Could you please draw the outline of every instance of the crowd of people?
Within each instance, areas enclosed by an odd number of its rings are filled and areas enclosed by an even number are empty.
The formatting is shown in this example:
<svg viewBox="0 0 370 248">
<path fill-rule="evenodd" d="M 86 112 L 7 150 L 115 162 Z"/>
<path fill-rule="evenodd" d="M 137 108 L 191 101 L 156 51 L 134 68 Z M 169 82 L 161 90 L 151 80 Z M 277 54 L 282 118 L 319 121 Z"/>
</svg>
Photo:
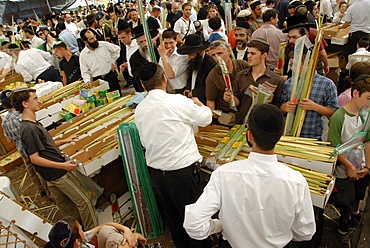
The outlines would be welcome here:
<svg viewBox="0 0 370 248">
<path fill-rule="evenodd" d="M 344 143 L 364 127 L 358 111 L 370 100 L 370 23 L 370 0 L 355 0 L 349 3 L 344 0 L 301 1 L 297 0 L 235 1 L 231 7 L 231 13 L 227 13 L 219 0 L 185 1 L 152 1 L 144 3 L 144 16 L 151 40 L 147 40 L 137 1 L 88 7 L 62 13 L 49 13 L 42 17 L 18 19 L 16 33 L 3 27 L 3 40 L 0 55 L 0 79 L 5 79 L 13 67 L 28 82 L 62 81 L 64 85 L 81 80 L 85 87 L 90 87 L 92 81 L 99 79 L 107 81 L 111 91 L 117 90 L 123 94 L 117 74 L 122 73 L 127 87 L 133 86 L 136 92 L 149 92 L 135 110 L 135 120 L 146 155 L 148 167 L 176 247 L 210 247 L 209 235 L 221 232 L 220 247 L 284 247 L 300 240 L 303 246 L 318 247 L 322 239 L 323 225 L 323 210 L 312 206 L 307 184 L 302 176 L 281 165 L 274 154 L 274 147 L 284 131 L 284 116 L 300 108 L 307 111 L 300 137 L 325 139 L 323 118 L 329 119 L 328 141 L 334 146 Z M 3 122 L 5 135 L 15 142 L 30 170 L 35 166 L 39 188 L 54 199 L 59 207 L 74 218 L 57 224 L 62 230 L 73 225 L 82 229 L 76 220 L 82 221 L 84 228 L 99 232 L 92 204 L 71 172 L 77 166 L 63 159 L 58 146 L 74 140 L 76 136 L 56 143 L 36 120 L 35 112 L 39 109 L 39 101 L 34 90 L 1 93 L 0 98 L 10 114 Z M 329 72 L 327 43 L 323 37 L 319 42 L 318 57 L 310 97 L 296 101 L 291 98 L 293 80 L 292 71 L 300 74 L 304 66 L 304 59 L 312 48 L 304 49 L 301 61 L 295 61 L 294 50 L 297 40 L 304 37 L 313 44 L 318 34 L 320 14 L 324 20 L 324 25 L 335 25 L 339 29 L 349 28 L 349 43 L 350 51 L 345 80 L 334 82 L 325 75 Z M 248 140 L 253 151 L 247 160 L 224 165 L 213 173 L 206 187 L 199 170 L 201 158 L 194 137 L 193 126 L 205 126 L 212 123 L 230 127 L 236 124 L 246 124 Z M 370 132 L 362 145 L 353 149 L 361 163 L 359 167 L 354 166 L 352 151 L 339 155 L 335 171 L 336 187 L 331 198 L 341 211 L 338 229 L 339 235 L 347 235 L 349 226 L 361 217 L 358 202 L 363 199 L 369 182 L 370 154 Z M 262 86 L 272 89 L 271 103 L 254 107 L 250 86 Z M 113 232 L 128 232 L 130 246 L 138 240 L 146 240 L 141 236 L 134 236 L 125 229 L 113 225 Z M 280 44 L 286 42 L 284 61 L 279 61 Z M 229 76 L 233 94 L 225 87 L 225 73 Z M 232 29 L 228 30 L 228 15 L 233 22 Z M 84 237 L 81 230 L 75 239 L 82 241 Z M 219 219 L 211 219 L 219 211 Z M 276 190 L 285 193 L 277 196 Z M 54 240 L 60 236 L 51 234 Z"/>
</svg>

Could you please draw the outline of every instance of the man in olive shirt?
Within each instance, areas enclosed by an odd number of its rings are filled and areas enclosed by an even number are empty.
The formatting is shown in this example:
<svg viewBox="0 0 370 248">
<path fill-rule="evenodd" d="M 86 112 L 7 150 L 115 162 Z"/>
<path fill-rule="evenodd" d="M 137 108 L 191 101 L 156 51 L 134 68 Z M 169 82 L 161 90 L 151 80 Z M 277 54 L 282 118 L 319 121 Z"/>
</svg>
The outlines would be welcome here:
<svg viewBox="0 0 370 248">
<path fill-rule="evenodd" d="M 254 39 L 247 44 L 248 50 L 248 62 L 251 67 L 238 73 L 232 83 L 234 99 L 238 109 L 236 113 L 236 123 L 244 123 L 244 120 L 252 104 L 252 97 L 247 93 L 250 85 L 258 86 L 267 82 L 272 85 L 277 86 L 273 93 L 273 98 L 271 103 L 279 107 L 280 103 L 280 98 L 283 86 L 283 79 L 266 67 L 265 61 L 269 51 L 269 45 L 267 41 L 262 39 Z M 231 95 L 227 92 L 224 93 L 224 100 L 228 103 L 231 99 Z"/>
<path fill-rule="evenodd" d="M 91 200 L 83 188 L 80 181 L 70 172 L 76 169 L 76 164 L 73 160 L 65 161 L 58 146 L 71 142 L 77 138 L 75 135 L 64 140 L 54 141 L 50 135 L 46 130 L 36 119 L 36 113 L 40 108 L 40 101 L 37 96 L 35 89 L 23 89 L 13 93 L 13 104 L 16 110 L 22 114 L 22 121 L 20 127 L 20 135 L 27 154 L 36 170 L 43 178 L 47 182 L 53 198 L 63 215 L 68 215 L 73 217 L 78 220 L 82 220 L 83 226 L 87 229 L 91 229 L 98 225 L 94 207 L 91 202 Z"/>
</svg>

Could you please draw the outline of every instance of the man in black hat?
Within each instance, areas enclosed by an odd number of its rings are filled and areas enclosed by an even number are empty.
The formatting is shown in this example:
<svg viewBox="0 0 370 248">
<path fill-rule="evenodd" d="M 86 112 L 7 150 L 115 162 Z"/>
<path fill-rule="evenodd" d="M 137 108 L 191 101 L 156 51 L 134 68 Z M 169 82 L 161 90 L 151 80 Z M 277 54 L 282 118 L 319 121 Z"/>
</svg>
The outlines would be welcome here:
<svg viewBox="0 0 370 248">
<path fill-rule="evenodd" d="M 286 58 L 289 58 L 288 54 L 293 50 L 294 50 L 294 46 L 297 39 L 301 38 L 302 36 L 307 35 L 312 44 L 314 45 L 317 34 L 317 30 L 313 28 L 313 24 L 307 22 L 307 15 L 295 15 L 287 18 L 287 28 L 283 29 L 283 33 L 288 33 L 288 45 L 286 51 Z M 329 72 L 329 68 L 327 54 L 325 50 L 327 46 L 326 42 L 323 37 L 320 42 L 319 59 L 316 69 L 319 74 L 323 75 Z M 286 72 L 288 69 L 288 61 L 285 64 Z"/>
<path fill-rule="evenodd" d="M 173 240 L 177 248 L 202 248 L 211 247 L 208 239 L 200 241 L 192 239 L 187 235 L 183 226 L 185 207 L 188 204 L 194 203 L 202 192 L 204 186 L 204 182 L 199 170 L 199 162 L 203 159 L 199 152 L 194 137 L 193 126 L 205 126 L 211 123 L 212 119 L 212 113 L 210 109 L 202 104 L 197 98 L 189 99 L 179 94 L 170 94 L 166 93 L 168 81 L 162 67 L 155 63 L 149 62 L 143 64 L 139 71 L 139 75 L 141 82 L 148 94 L 143 101 L 139 103 L 135 111 L 135 123 L 138 129 L 141 141 L 146 150 L 146 158 L 149 169 L 151 173 L 151 177 L 159 192 L 159 197 L 165 212 Z M 201 239 L 206 239 L 208 235 L 207 236 Z"/>
<path fill-rule="evenodd" d="M 274 152 L 275 145 L 283 134 L 285 123 L 282 113 L 277 107 L 269 104 L 263 104 L 255 107 L 249 116 L 247 124 L 247 139 L 252 146 L 252 150 L 247 159 L 223 165 L 213 172 L 209 181 L 202 194 L 195 204 L 187 205 L 185 209 L 185 217 L 184 226 L 188 234 L 195 239 L 202 239 L 214 233 L 222 232 L 223 236 L 220 247 L 224 248 L 237 247 L 284 247 L 292 239 L 298 241 L 310 239 L 315 231 L 315 224 L 312 203 L 309 189 L 305 178 L 298 172 L 279 162 Z M 213 214 L 219 212 L 218 219 L 212 219 Z M 278 192 L 285 192 L 279 195 Z"/>
<path fill-rule="evenodd" d="M 146 62 L 151 61 L 150 54 L 147 43 L 144 33 L 143 25 L 140 25 L 132 29 L 133 37 L 132 39 L 136 39 L 137 43 L 139 47 L 132 55 L 129 61 L 131 67 L 131 71 L 133 76 L 133 83 L 134 87 L 137 92 L 143 92 L 144 90 L 141 84 L 140 80 L 139 71 L 141 66 Z M 156 55 L 156 60 L 159 61 L 160 57 L 156 47 L 154 47 L 155 57 Z"/>
<path fill-rule="evenodd" d="M 188 78 L 186 87 L 184 93 L 189 97 L 196 97 L 204 104 L 206 104 L 206 79 L 209 74 L 216 64 L 215 60 L 209 55 L 205 53 L 205 49 L 208 49 L 209 43 L 201 40 L 201 38 L 198 34 L 188 35 L 184 44 L 178 48 L 177 53 L 183 55 L 187 55 L 189 60 L 188 74 Z"/>
<path fill-rule="evenodd" d="M 91 82 L 100 79 L 104 80 L 109 82 L 109 90 L 112 91 L 118 90 L 121 96 L 121 90 L 115 69 L 115 65 L 116 61 L 119 57 L 120 47 L 114 44 L 104 41 L 98 41 L 95 36 L 93 32 L 89 29 L 85 29 L 81 31 L 81 38 L 85 44 L 85 48 L 81 51 L 80 58 L 80 62 L 81 74 L 85 83 L 85 86 L 89 87 Z"/>
<path fill-rule="evenodd" d="M 95 35 L 97 40 L 100 41 L 104 41 L 104 37 L 102 32 L 99 28 L 99 21 L 101 18 L 100 16 L 92 14 L 88 14 L 90 15 L 87 15 L 85 23 L 87 27 L 88 27 L 92 30 Z"/>
</svg>

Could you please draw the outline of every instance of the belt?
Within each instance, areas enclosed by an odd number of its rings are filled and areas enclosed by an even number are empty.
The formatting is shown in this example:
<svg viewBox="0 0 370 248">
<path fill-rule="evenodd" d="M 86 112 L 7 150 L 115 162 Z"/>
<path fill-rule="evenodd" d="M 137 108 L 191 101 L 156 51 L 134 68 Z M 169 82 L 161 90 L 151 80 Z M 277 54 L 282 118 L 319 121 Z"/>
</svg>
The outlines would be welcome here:
<svg viewBox="0 0 370 248">
<path fill-rule="evenodd" d="M 177 176 L 184 175 L 189 172 L 193 173 L 195 174 L 199 172 L 200 167 L 200 163 L 198 162 L 194 162 L 194 163 L 186 167 L 176 170 L 163 170 L 157 169 L 150 167 L 149 168 L 152 173 L 159 173 L 164 175 L 173 176 Z"/>
<path fill-rule="evenodd" d="M 110 70 L 107 74 L 94 77 L 93 76 L 93 81 L 100 79 L 105 79 L 111 75 L 113 72 L 114 74 L 114 72 Z"/>
</svg>

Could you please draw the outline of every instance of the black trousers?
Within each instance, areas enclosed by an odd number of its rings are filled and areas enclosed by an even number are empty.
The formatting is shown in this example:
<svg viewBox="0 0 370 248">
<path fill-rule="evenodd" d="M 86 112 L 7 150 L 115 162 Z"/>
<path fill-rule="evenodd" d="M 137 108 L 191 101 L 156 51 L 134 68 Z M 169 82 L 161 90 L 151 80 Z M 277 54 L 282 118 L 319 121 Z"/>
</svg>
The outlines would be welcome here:
<svg viewBox="0 0 370 248">
<path fill-rule="evenodd" d="M 211 246 L 209 238 L 200 241 L 190 238 L 183 227 L 185 211 L 185 206 L 189 204 L 195 203 L 203 191 L 205 184 L 203 179 L 196 164 L 194 164 L 185 168 L 174 171 L 164 171 L 150 168 L 151 176 L 153 183 L 158 189 L 159 199 L 163 206 L 173 240 L 177 248 L 210 248 Z"/>
<path fill-rule="evenodd" d="M 45 82 L 49 81 L 58 82 L 62 82 L 62 80 L 58 70 L 57 69 L 49 68 L 42 72 L 36 79 L 36 83 L 38 83 L 40 78 L 40 80 L 44 80 Z"/>
<path fill-rule="evenodd" d="M 107 81 L 109 84 L 109 91 L 113 91 L 118 90 L 121 97 L 122 95 L 121 90 L 118 78 L 116 72 L 111 71 L 107 74 L 102 76 L 93 77 L 93 79 L 94 81 L 100 79 Z"/>
</svg>

